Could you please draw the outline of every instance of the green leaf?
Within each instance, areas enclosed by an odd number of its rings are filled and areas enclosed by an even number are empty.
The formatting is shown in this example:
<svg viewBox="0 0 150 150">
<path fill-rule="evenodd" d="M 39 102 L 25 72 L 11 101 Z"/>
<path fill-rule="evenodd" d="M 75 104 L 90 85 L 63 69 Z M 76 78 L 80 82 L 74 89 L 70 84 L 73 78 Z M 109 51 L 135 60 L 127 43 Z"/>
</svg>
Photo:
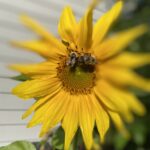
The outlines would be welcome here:
<svg viewBox="0 0 150 150">
<path fill-rule="evenodd" d="M 130 129 L 133 135 L 133 139 L 136 144 L 139 145 L 143 145 L 145 141 L 147 130 L 146 131 L 146 126 L 144 126 L 142 122 L 138 121 L 136 122 L 135 122 L 133 127 Z"/>
<path fill-rule="evenodd" d="M 0 148 L 0 150 L 36 150 L 36 149 L 33 144 L 29 143 L 31 142 L 23 141 L 17 141 L 7 146 L 3 147 Z"/>
<path fill-rule="evenodd" d="M 31 79 L 23 74 L 21 74 L 17 76 L 10 78 L 18 81 L 25 81 Z"/>
<path fill-rule="evenodd" d="M 62 128 L 61 127 L 57 129 L 52 138 L 51 144 L 52 144 L 53 149 L 62 150 L 64 147 L 64 132 Z"/>
<path fill-rule="evenodd" d="M 115 150 L 123 150 L 127 144 L 128 143 L 128 139 L 125 138 L 125 136 L 124 138 L 122 134 L 117 133 L 114 138 L 114 142 Z"/>
</svg>

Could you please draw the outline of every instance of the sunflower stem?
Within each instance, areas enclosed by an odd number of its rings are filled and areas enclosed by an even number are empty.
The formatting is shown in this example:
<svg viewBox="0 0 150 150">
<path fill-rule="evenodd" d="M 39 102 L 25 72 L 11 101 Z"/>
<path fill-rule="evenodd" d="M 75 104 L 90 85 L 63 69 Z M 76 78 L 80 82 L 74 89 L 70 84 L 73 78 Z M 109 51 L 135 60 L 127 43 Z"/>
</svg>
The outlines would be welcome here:
<svg viewBox="0 0 150 150">
<path fill-rule="evenodd" d="M 52 135 L 52 132 L 49 132 L 42 140 L 40 144 L 40 150 L 45 150 L 46 144 L 49 143 L 49 140 Z"/>
</svg>

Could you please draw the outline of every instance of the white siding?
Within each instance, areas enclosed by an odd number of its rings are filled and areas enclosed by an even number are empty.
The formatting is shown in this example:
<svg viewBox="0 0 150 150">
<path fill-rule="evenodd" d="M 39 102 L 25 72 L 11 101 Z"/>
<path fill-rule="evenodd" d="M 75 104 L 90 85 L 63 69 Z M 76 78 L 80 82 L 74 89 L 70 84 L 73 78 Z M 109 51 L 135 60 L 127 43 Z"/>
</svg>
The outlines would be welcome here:
<svg viewBox="0 0 150 150">
<path fill-rule="evenodd" d="M 28 30 L 20 23 L 19 19 L 19 15 L 23 13 L 28 14 L 36 19 L 55 35 L 57 36 L 57 25 L 61 11 L 66 4 L 72 6 L 77 17 L 80 18 L 86 7 L 91 0 L 0 0 L 0 146 L 8 144 L 13 141 L 18 140 L 27 140 L 34 141 L 39 140 L 38 135 L 39 127 L 34 127 L 36 128 L 29 129 L 25 127 L 26 124 L 30 118 L 26 120 L 21 120 L 21 116 L 26 109 L 34 102 L 34 100 L 24 101 L 16 97 L 11 94 L 11 90 L 18 82 L 7 78 L 16 75 L 16 72 L 13 72 L 8 69 L 7 66 L 12 63 L 16 63 L 35 62 L 43 60 L 38 56 L 32 53 L 27 52 L 20 49 L 16 49 L 10 46 L 9 42 L 12 40 L 26 40 L 36 38 L 36 35 Z M 113 4 L 113 0 L 106 0 L 95 10 L 94 21 L 101 16 L 104 11 Z"/>
</svg>

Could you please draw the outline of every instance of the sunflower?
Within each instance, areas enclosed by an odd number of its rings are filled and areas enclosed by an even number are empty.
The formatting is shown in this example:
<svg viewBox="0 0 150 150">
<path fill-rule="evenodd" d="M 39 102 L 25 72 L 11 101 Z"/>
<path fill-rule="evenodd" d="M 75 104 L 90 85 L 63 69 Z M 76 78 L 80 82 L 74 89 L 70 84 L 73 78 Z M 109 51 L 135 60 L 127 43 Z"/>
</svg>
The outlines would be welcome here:
<svg viewBox="0 0 150 150">
<path fill-rule="evenodd" d="M 118 130 L 126 136 L 129 136 L 123 124 L 123 121 L 132 122 L 134 117 L 133 113 L 140 115 L 145 114 L 145 109 L 135 96 L 129 89 L 129 87 L 136 87 L 145 91 L 150 91 L 150 85 L 148 80 L 144 79 L 134 72 L 132 69 L 141 66 L 150 62 L 150 55 L 139 53 L 134 54 L 130 52 L 122 51 L 127 45 L 147 31 L 147 28 L 144 24 L 109 36 L 106 36 L 110 28 L 119 16 L 122 10 L 123 5 L 123 1 L 117 1 L 111 9 L 107 12 L 93 25 L 93 10 L 96 5 L 95 0 L 87 9 L 83 17 L 77 22 L 71 9 L 69 6 L 65 7 L 61 15 L 58 26 L 58 30 L 61 40 L 57 39 L 37 22 L 26 15 L 22 15 L 21 19 L 24 24 L 38 34 L 40 38 L 36 40 L 17 42 L 12 42 L 16 46 L 22 47 L 38 54 L 45 58 L 45 61 L 37 64 L 15 64 L 10 67 L 29 78 L 28 79 L 14 88 L 12 92 L 19 97 L 26 100 L 32 98 L 36 99 L 35 103 L 24 113 L 23 118 L 27 117 L 34 112 L 34 115 L 28 124 L 28 128 L 40 124 L 42 125 L 40 135 L 41 137 L 48 133 L 55 126 L 60 123 L 65 132 L 65 138 L 64 149 L 68 150 L 71 142 L 79 127 L 80 128 L 85 145 L 88 150 L 91 149 L 93 142 L 93 130 L 95 126 L 97 127 L 101 141 L 104 141 L 104 137 L 109 127 L 110 119 L 112 120 Z"/>
</svg>

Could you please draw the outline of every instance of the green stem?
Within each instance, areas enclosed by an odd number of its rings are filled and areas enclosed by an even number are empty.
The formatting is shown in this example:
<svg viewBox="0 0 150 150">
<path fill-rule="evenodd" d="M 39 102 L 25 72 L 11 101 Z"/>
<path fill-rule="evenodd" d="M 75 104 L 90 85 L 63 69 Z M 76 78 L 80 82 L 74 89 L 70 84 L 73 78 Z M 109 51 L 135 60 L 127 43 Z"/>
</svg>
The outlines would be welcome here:
<svg viewBox="0 0 150 150">
<path fill-rule="evenodd" d="M 46 143 L 48 143 L 49 139 L 52 135 L 52 133 L 50 131 L 43 139 L 40 144 L 40 150 L 45 150 Z"/>
<path fill-rule="evenodd" d="M 77 132 L 74 139 L 73 145 L 73 149 L 71 150 L 78 150 L 79 138 L 80 135 L 78 130 Z"/>
</svg>

